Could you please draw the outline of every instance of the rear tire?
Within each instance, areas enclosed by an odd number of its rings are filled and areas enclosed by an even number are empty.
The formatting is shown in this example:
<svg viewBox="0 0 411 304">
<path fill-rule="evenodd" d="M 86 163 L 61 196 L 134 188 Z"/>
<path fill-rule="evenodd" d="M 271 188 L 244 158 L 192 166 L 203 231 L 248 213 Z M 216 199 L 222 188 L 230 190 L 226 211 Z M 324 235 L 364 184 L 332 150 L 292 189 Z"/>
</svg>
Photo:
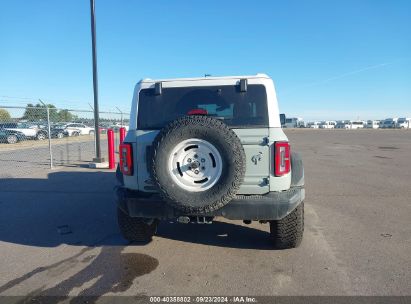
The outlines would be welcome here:
<svg viewBox="0 0 411 304">
<path fill-rule="evenodd" d="M 140 243 L 149 243 L 152 239 L 156 232 L 160 220 L 154 219 L 148 219 L 136 217 L 131 217 L 126 214 L 119 208 L 117 208 L 118 223 L 122 236 L 127 240 L 131 242 Z"/>
<path fill-rule="evenodd" d="M 44 132 L 40 132 L 36 135 L 36 139 L 39 140 L 45 140 L 47 136 L 46 135 Z"/>
<path fill-rule="evenodd" d="M 153 180 L 162 197 L 169 205 L 189 214 L 202 214 L 214 211 L 228 204 L 238 191 L 243 181 L 246 168 L 246 156 L 240 140 L 237 136 L 228 126 L 218 119 L 206 116 L 192 115 L 179 118 L 169 124 L 160 131 L 153 142 L 152 173 Z"/>
<path fill-rule="evenodd" d="M 301 242 L 303 237 L 304 227 L 304 202 L 303 202 L 295 208 L 291 213 L 284 218 L 280 220 L 270 221 L 270 237 L 276 249 L 282 249 L 295 248 L 299 246 Z"/>
</svg>

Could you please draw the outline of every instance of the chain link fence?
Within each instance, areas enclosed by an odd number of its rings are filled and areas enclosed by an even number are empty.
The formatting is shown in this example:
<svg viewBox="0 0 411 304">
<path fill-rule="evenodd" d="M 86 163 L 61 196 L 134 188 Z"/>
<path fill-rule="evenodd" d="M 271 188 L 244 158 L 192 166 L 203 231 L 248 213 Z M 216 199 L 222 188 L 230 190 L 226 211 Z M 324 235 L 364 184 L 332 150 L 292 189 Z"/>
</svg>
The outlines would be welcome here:
<svg viewBox="0 0 411 304">
<path fill-rule="evenodd" d="M 119 128 L 124 126 L 127 130 L 129 113 L 101 111 L 99 129 L 95 131 L 94 120 L 94 114 L 92 110 L 65 109 L 56 108 L 52 106 L 43 104 L 30 105 L 24 107 L 0 105 L 0 178 L 21 176 L 56 167 L 69 166 L 73 167 L 80 166 L 86 166 L 95 156 L 95 133 L 100 131 L 102 157 L 107 158 L 108 149 L 107 144 L 107 130 L 110 128 L 114 130 L 115 138 L 115 150 L 118 154 L 119 136 Z"/>
</svg>

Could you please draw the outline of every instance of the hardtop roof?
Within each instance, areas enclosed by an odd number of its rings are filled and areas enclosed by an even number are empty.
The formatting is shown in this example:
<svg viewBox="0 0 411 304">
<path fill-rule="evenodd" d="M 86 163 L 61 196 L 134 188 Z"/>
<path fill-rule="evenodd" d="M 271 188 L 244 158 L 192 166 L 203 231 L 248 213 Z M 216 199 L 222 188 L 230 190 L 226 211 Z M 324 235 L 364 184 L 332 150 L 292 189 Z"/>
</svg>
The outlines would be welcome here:
<svg viewBox="0 0 411 304">
<path fill-rule="evenodd" d="M 264 74 L 260 73 L 255 75 L 233 76 L 209 76 L 201 77 L 185 78 L 181 78 L 159 79 L 154 79 L 146 78 L 139 81 L 139 83 L 149 83 L 164 82 L 185 81 L 194 81 L 215 80 L 236 79 L 266 79 L 270 79 L 269 75 Z"/>
</svg>

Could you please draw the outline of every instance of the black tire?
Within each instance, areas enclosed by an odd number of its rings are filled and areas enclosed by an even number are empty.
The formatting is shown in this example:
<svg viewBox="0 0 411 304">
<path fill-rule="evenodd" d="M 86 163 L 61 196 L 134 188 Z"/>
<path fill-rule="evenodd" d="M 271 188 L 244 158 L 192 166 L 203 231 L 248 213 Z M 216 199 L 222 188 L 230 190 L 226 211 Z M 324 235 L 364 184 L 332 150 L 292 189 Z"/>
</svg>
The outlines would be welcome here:
<svg viewBox="0 0 411 304">
<path fill-rule="evenodd" d="M 270 221 L 270 236 L 275 248 L 278 249 L 282 249 L 295 248 L 299 246 L 301 242 L 303 237 L 304 227 L 304 202 L 303 202 L 295 208 L 289 215 L 284 218 L 280 220 Z"/>
<path fill-rule="evenodd" d="M 195 115 L 182 117 L 172 122 L 162 129 L 153 142 L 153 148 L 152 171 L 153 180 L 164 200 L 172 206 L 181 210 L 189 214 L 204 214 L 219 209 L 228 203 L 235 196 L 243 181 L 246 167 L 246 161 L 244 149 L 237 135 L 225 124 L 219 120 L 211 117 Z M 206 190 L 197 192 L 188 191 L 180 186 L 173 180 L 169 171 L 167 163 L 173 148 L 179 143 L 185 140 L 193 138 L 205 140 L 214 146 L 220 154 L 222 163 L 222 169 L 220 177 L 212 187 Z"/>
<path fill-rule="evenodd" d="M 47 134 L 43 132 L 38 132 L 36 136 L 36 139 L 39 140 L 45 140 L 47 138 Z"/>
<path fill-rule="evenodd" d="M 116 172 L 116 180 L 118 185 L 123 186 L 124 186 L 124 178 L 119 165 L 117 165 Z"/>
<path fill-rule="evenodd" d="M 80 134 L 80 133 L 76 131 L 72 133 L 72 136 L 79 136 Z"/>
<path fill-rule="evenodd" d="M 6 139 L 7 143 L 10 144 L 14 144 L 18 142 L 18 139 L 16 135 L 8 135 Z"/>
<path fill-rule="evenodd" d="M 117 208 L 118 223 L 122 236 L 127 240 L 131 242 L 142 243 L 147 243 L 151 241 L 157 230 L 159 220 L 155 219 L 147 219 L 135 217 L 131 217 L 126 214 L 119 208 Z"/>
</svg>

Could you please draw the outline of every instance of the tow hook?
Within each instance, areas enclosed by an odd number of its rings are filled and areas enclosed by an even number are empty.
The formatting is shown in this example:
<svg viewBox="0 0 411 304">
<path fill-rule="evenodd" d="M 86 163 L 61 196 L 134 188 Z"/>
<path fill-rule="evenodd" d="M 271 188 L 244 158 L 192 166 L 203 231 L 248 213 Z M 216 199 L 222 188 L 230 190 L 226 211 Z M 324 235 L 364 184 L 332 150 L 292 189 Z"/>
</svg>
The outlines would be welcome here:
<svg viewBox="0 0 411 304">
<path fill-rule="evenodd" d="M 206 216 L 190 216 L 192 217 L 184 216 L 180 216 L 177 218 L 177 222 L 179 223 L 186 224 L 190 223 L 203 224 L 212 224 L 213 218 L 214 217 Z"/>
<path fill-rule="evenodd" d="M 184 224 L 186 224 L 190 222 L 190 218 L 187 216 L 181 216 L 177 218 L 177 222 Z"/>
<path fill-rule="evenodd" d="M 213 218 L 213 217 L 197 216 L 196 218 L 196 222 L 199 224 L 212 224 Z"/>
</svg>

